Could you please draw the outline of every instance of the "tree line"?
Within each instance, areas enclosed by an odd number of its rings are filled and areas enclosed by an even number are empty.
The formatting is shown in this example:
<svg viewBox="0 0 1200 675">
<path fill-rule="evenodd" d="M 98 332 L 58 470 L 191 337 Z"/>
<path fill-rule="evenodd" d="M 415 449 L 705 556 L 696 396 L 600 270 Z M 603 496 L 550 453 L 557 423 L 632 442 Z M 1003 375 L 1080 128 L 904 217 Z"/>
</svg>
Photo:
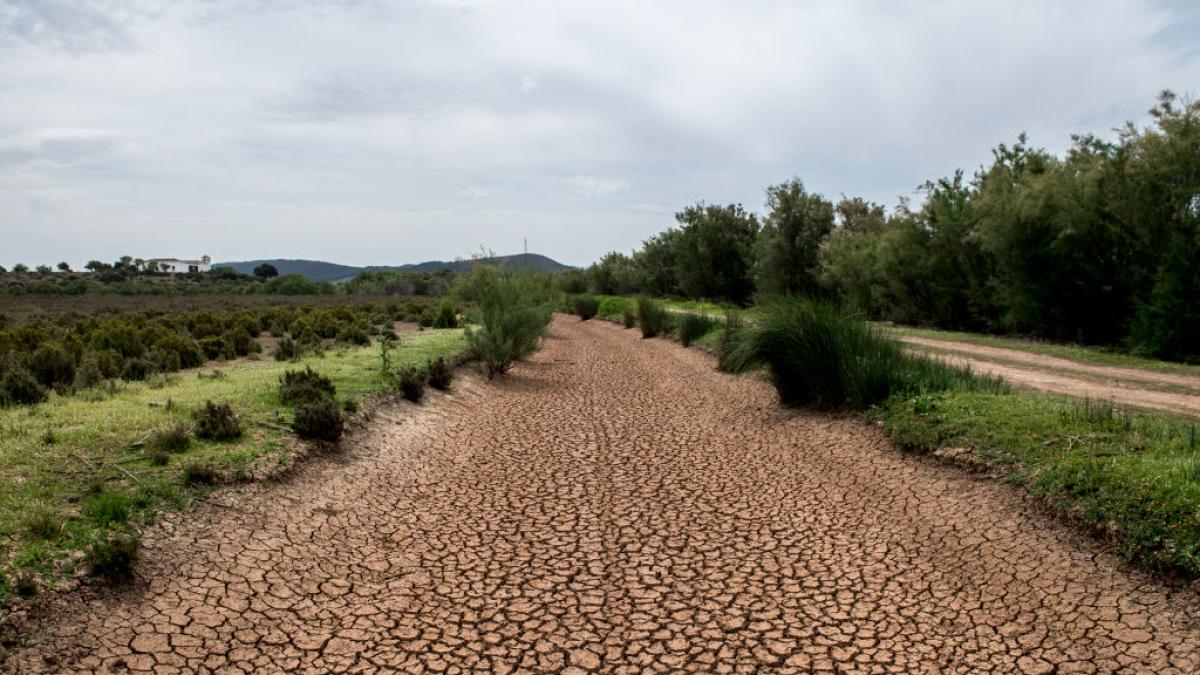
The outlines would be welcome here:
<svg viewBox="0 0 1200 675">
<path fill-rule="evenodd" d="M 833 200 L 807 190 L 798 178 L 768 188 L 762 217 L 737 205 L 696 204 L 676 213 L 676 225 L 647 240 L 630 255 L 611 252 L 585 270 L 563 275 L 564 290 L 612 294 L 640 293 L 722 301 L 744 305 L 764 296 L 799 295 L 832 298 L 873 319 L 967 331 L 1012 333 L 1122 348 L 1167 359 L 1200 360 L 1200 104 L 1164 91 L 1151 111 L 1153 123 L 1145 129 L 1128 122 L 1111 141 L 1090 134 L 1073 136 L 1070 148 L 1061 156 L 1030 146 L 1024 136 L 993 149 L 991 161 L 969 178 L 962 172 L 921 185 L 924 201 L 917 207 L 903 201 L 892 211 L 858 197 Z"/>
</svg>

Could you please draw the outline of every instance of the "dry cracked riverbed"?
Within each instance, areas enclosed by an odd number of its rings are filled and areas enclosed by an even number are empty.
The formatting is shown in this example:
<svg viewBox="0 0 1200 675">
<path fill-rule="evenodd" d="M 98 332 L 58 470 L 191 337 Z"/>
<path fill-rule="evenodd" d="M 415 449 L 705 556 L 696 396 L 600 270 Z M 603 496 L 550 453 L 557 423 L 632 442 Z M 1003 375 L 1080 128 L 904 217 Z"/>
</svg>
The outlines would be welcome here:
<svg viewBox="0 0 1200 675">
<path fill-rule="evenodd" d="M 608 324 L 558 317 L 543 350 L 495 385 L 465 377 L 450 396 L 384 411 L 348 440 L 344 453 L 310 463 L 286 481 L 244 488 L 150 531 L 139 581 L 122 591 L 64 595 L 26 627 L 32 642 L 11 656 L 5 667 L 22 671 L 175 671 L 654 672 L 956 671 L 961 672 L 1197 672 L 1200 636 L 1187 593 L 1172 594 L 1058 525 L 1030 512 L 1013 489 L 894 451 L 880 430 L 854 418 L 781 410 L 764 381 L 715 373 L 709 356 Z"/>
</svg>

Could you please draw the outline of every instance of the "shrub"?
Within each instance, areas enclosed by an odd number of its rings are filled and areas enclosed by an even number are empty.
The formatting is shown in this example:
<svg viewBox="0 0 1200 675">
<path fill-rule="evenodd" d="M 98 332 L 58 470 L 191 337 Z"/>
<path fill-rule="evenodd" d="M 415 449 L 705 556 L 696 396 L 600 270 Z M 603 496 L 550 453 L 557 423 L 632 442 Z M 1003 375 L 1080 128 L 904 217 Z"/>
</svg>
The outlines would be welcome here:
<svg viewBox="0 0 1200 675">
<path fill-rule="evenodd" d="M 686 347 L 696 340 L 702 337 L 719 325 L 717 320 L 705 314 L 684 313 L 679 318 L 677 332 L 681 343 Z"/>
<path fill-rule="evenodd" d="M 365 328 L 355 325 L 343 327 L 338 333 L 336 339 L 340 342 L 349 344 L 362 346 L 370 343 L 370 338 Z"/>
<path fill-rule="evenodd" d="M 304 370 L 288 371 L 281 377 L 279 389 L 279 400 L 286 405 L 297 405 L 303 402 L 333 396 L 336 392 L 335 386 L 329 378 L 318 373 L 307 366 Z"/>
<path fill-rule="evenodd" d="M 278 341 L 274 355 L 275 360 L 280 361 L 292 361 L 300 356 L 301 351 L 297 343 L 289 336 L 284 336 Z"/>
<path fill-rule="evenodd" d="M 121 375 L 122 379 L 129 381 L 142 381 L 159 370 L 154 362 L 144 358 L 135 357 L 126 360 Z"/>
<path fill-rule="evenodd" d="M 199 438 L 218 441 L 230 440 L 240 437 L 242 433 L 241 424 L 228 403 L 224 403 L 217 405 L 208 400 L 204 407 L 196 411 L 196 420 L 195 435 Z"/>
<path fill-rule="evenodd" d="M 223 355 L 227 358 L 231 358 L 245 356 L 252 353 L 257 353 L 261 351 L 261 345 L 247 333 L 245 329 L 231 328 L 223 334 L 222 339 L 226 351 Z"/>
<path fill-rule="evenodd" d="M 428 362 L 427 367 L 429 385 L 438 390 L 447 390 L 451 384 L 454 374 L 454 368 L 445 357 L 439 357 Z"/>
<path fill-rule="evenodd" d="M 849 408 L 862 410 L 892 397 L 962 387 L 996 390 L 1003 389 L 998 380 L 976 378 L 967 371 L 905 353 L 899 344 L 862 320 L 829 303 L 795 298 L 778 298 L 764 303 L 754 322 L 740 329 L 728 359 L 729 368 L 736 373 L 758 365 L 767 366 L 782 403 L 786 405 L 809 405 L 820 408 Z"/>
<path fill-rule="evenodd" d="M 638 322 L 644 338 L 652 338 L 664 332 L 665 317 L 666 313 L 655 301 L 645 296 L 638 296 L 637 301 L 637 308 Z"/>
<path fill-rule="evenodd" d="M 140 543 L 135 533 L 126 530 L 109 533 L 104 539 L 95 542 L 87 549 L 85 560 L 92 575 L 111 581 L 119 581 L 131 578 L 139 556 Z"/>
<path fill-rule="evenodd" d="M 57 342 L 45 342 L 32 353 L 29 360 L 29 369 L 41 384 L 47 387 L 70 383 L 74 380 L 75 366 L 74 361 L 70 354 Z"/>
<path fill-rule="evenodd" d="M 75 389 L 85 389 L 93 387 L 101 383 L 104 378 L 103 374 L 98 364 L 97 358 L 93 355 L 89 354 L 82 359 L 75 373 L 74 386 Z"/>
<path fill-rule="evenodd" d="M 203 352 L 206 359 L 211 360 L 222 358 L 232 358 L 233 353 L 231 348 L 227 345 L 222 337 L 216 336 L 210 336 L 199 339 L 199 346 Z"/>
<path fill-rule="evenodd" d="M 443 299 L 439 304 L 436 313 L 433 315 L 431 323 L 432 327 L 446 329 L 458 327 L 458 318 L 453 303 L 448 299 Z"/>
<path fill-rule="evenodd" d="M 625 308 L 623 311 L 623 324 L 626 329 L 633 328 L 636 324 L 636 317 L 633 310 L 630 308 Z"/>
<path fill-rule="evenodd" d="M 572 311 L 584 321 L 594 318 L 597 314 L 599 307 L 599 301 L 593 296 L 584 294 L 575 296 L 571 299 L 571 305 Z"/>
<path fill-rule="evenodd" d="M 25 523 L 26 531 L 34 538 L 42 540 L 51 540 L 59 537 L 62 533 L 63 522 L 50 510 L 46 508 L 38 508 L 29 515 Z"/>
<path fill-rule="evenodd" d="M 527 356 L 535 350 L 551 315 L 546 305 L 538 300 L 535 288 L 529 279 L 515 274 L 482 269 L 477 271 L 478 276 L 472 280 L 474 285 L 472 290 L 478 303 L 476 315 L 477 327 L 469 327 L 465 335 L 474 354 L 482 363 L 489 378 L 506 373 L 514 362 Z"/>
<path fill-rule="evenodd" d="M 216 469 L 210 463 L 192 462 L 184 466 L 182 472 L 181 477 L 184 483 L 188 485 L 215 485 L 219 480 L 219 475 Z"/>
<path fill-rule="evenodd" d="M 185 451 L 189 448 L 191 441 L 191 430 L 186 424 L 178 424 L 158 431 L 153 434 L 148 444 L 149 450 L 173 453 L 180 453 Z"/>
<path fill-rule="evenodd" d="M 344 430 L 344 422 L 341 411 L 332 396 L 325 395 L 318 398 L 304 401 L 298 404 L 295 409 L 293 421 L 293 430 L 302 438 L 334 442 L 339 440 Z"/>
<path fill-rule="evenodd" d="M 396 377 L 397 381 L 397 385 L 400 389 L 404 398 L 415 403 L 419 403 L 423 396 L 426 381 L 424 372 L 414 367 L 406 367 L 398 371 Z"/>
<path fill-rule="evenodd" d="M 30 405 L 44 401 L 47 397 L 47 391 L 28 370 L 14 363 L 11 363 L 4 368 L 4 373 L 0 377 L 0 406 L 13 405 Z"/>
<path fill-rule="evenodd" d="M 126 522 L 129 518 L 132 502 L 131 498 L 123 493 L 105 489 L 84 502 L 82 509 L 83 514 L 102 527 Z"/>
<path fill-rule="evenodd" d="M 177 356 L 179 366 L 171 370 L 177 370 L 183 368 L 194 368 L 203 365 L 206 356 L 195 340 L 177 333 L 170 333 L 164 335 L 156 340 L 152 349 L 160 354 L 173 354 Z"/>
</svg>

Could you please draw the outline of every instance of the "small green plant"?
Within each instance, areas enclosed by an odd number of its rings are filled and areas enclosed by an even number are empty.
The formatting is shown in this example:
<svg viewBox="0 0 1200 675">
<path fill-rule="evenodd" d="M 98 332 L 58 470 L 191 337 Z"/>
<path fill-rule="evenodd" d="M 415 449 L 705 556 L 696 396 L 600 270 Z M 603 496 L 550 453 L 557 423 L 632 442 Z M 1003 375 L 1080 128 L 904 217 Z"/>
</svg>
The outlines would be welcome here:
<svg viewBox="0 0 1200 675">
<path fill-rule="evenodd" d="M 432 319 L 431 326 L 435 328 L 450 329 L 458 327 L 458 318 L 453 303 L 448 299 L 442 299 L 439 304 L 437 310 Z"/>
<path fill-rule="evenodd" d="M 535 284 L 529 277 L 481 268 L 473 280 L 475 297 L 478 303 L 475 320 L 476 326 L 468 327 L 465 335 L 474 356 L 480 360 L 489 379 L 506 373 L 513 363 L 531 354 L 536 348 L 551 317 L 550 305 L 541 297 Z"/>
<path fill-rule="evenodd" d="M 656 302 L 647 296 L 638 296 L 637 303 L 638 326 L 640 326 L 643 338 L 653 338 L 664 332 L 664 327 L 666 311 Z"/>
<path fill-rule="evenodd" d="M 280 380 L 279 392 L 279 400 L 285 405 L 296 405 L 304 401 L 312 400 L 327 396 L 332 396 L 337 392 L 331 379 L 314 371 L 311 367 L 307 367 L 303 370 L 288 371 L 283 374 Z"/>
<path fill-rule="evenodd" d="M 44 540 L 52 540 L 58 538 L 62 533 L 63 523 L 55 513 L 49 509 L 44 507 L 35 509 L 28 517 L 25 524 L 26 530 L 33 539 Z"/>
<path fill-rule="evenodd" d="M 275 360 L 280 361 L 291 361 L 296 359 L 301 355 L 301 350 L 298 344 L 289 336 L 283 336 L 277 343 L 274 353 Z"/>
<path fill-rule="evenodd" d="M 296 406 L 293 419 L 293 430 L 302 438 L 333 442 L 337 442 L 343 434 L 344 428 L 344 422 L 342 414 L 337 404 L 331 396 L 327 395 L 316 399 L 303 401 Z"/>
<path fill-rule="evenodd" d="M 680 342 L 686 347 L 709 332 L 717 328 L 719 324 L 717 320 L 705 314 L 685 313 L 679 317 L 677 332 Z"/>
<path fill-rule="evenodd" d="M 396 374 L 396 379 L 397 385 L 405 399 L 415 403 L 419 403 L 423 397 L 426 380 L 426 373 L 415 367 L 407 367 L 399 370 Z"/>
<path fill-rule="evenodd" d="M 440 356 L 427 363 L 428 384 L 438 390 L 448 390 L 454 375 L 454 368 L 446 358 Z"/>
<path fill-rule="evenodd" d="M 110 582 L 118 582 L 131 578 L 137 563 L 140 551 L 140 541 L 134 532 L 122 529 L 110 533 L 104 538 L 93 543 L 86 551 L 85 560 L 92 575 Z"/>
<path fill-rule="evenodd" d="M 392 353 L 396 347 L 398 341 L 398 337 L 394 330 L 389 329 L 381 332 L 378 342 L 380 350 L 380 370 L 385 376 L 392 372 Z"/>
<path fill-rule="evenodd" d="M 204 407 L 196 411 L 196 418 L 195 435 L 199 438 L 208 440 L 221 441 L 231 440 L 241 436 L 242 430 L 240 422 L 228 403 L 217 404 L 207 401 Z"/>
<path fill-rule="evenodd" d="M 37 595 L 39 588 L 38 582 L 36 576 L 31 572 L 27 570 L 23 570 L 15 575 L 13 581 L 13 589 L 18 596 L 24 598 L 31 598 Z"/>
<path fill-rule="evenodd" d="M 596 316 L 599 309 L 599 302 L 594 296 L 583 294 L 571 297 L 571 305 L 572 311 L 584 321 L 590 320 Z"/>
<path fill-rule="evenodd" d="M 153 433 L 148 443 L 148 447 L 151 452 L 181 453 L 186 451 L 191 445 L 191 428 L 185 424 L 179 423 Z"/>
<path fill-rule="evenodd" d="M 630 308 L 625 308 L 623 311 L 623 324 L 626 329 L 633 328 L 636 324 L 636 317 L 633 310 Z"/>
<path fill-rule="evenodd" d="M 213 485 L 219 482 L 219 475 L 216 469 L 210 463 L 196 462 L 192 462 L 184 465 L 181 475 L 183 482 L 188 485 Z"/>
<path fill-rule="evenodd" d="M 82 508 L 84 514 L 98 525 L 104 527 L 114 524 L 125 523 L 129 518 L 132 506 L 132 499 L 124 493 L 106 489 L 85 501 Z"/>
</svg>

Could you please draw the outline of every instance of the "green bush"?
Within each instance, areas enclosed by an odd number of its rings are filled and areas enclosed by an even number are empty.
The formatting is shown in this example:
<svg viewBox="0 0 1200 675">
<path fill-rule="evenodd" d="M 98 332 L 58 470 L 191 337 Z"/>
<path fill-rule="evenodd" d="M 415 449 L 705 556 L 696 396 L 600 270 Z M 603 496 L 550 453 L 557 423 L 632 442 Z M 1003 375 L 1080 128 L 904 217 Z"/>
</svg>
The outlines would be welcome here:
<svg viewBox="0 0 1200 675">
<path fill-rule="evenodd" d="M 396 374 L 396 382 L 404 398 L 418 404 L 423 397 L 426 380 L 425 373 L 414 367 L 407 367 L 399 370 Z"/>
<path fill-rule="evenodd" d="M 658 303 L 646 296 L 638 296 L 637 301 L 637 308 L 638 322 L 644 338 L 653 338 L 666 331 L 667 313 Z"/>
<path fill-rule="evenodd" d="M 340 342 L 353 345 L 362 346 L 370 344 L 370 338 L 366 329 L 360 326 L 354 325 L 344 327 L 339 331 L 336 340 Z"/>
<path fill-rule="evenodd" d="M 677 332 L 680 342 L 686 347 L 696 340 L 702 337 L 719 326 L 719 322 L 714 318 L 704 314 L 684 313 L 679 318 Z"/>
<path fill-rule="evenodd" d="M 178 424 L 155 432 L 151 437 L 148 443 L 148 449 L 152 452 L 180 453 L 186 451 L 191 443 L 191 428 L 184 424 Z"/>
<path fill-rule="evenodd" d="M 92 575 L 113 582 L 131 578 L 139 557 L 140 542 L 135 533 L 127 530 L 119 530 L 108 534 L 105 538 L 93 543 L 86 551 L 85 560 Z"/>
<path fill-rule="evenodd" d="M 626 329 L 633 328 L 636 324 L 636 317 L 633 310 L 627 307 L 623 311 L 623 324 Z"/>
<path fill-rule="evenodd" d="M 221 336 L 212 336 L 199 339 L 199 346 L 207 360 L 212 360 L 224 358 L 233 358 L 234 354 L 232 349 Z"/>
<path fill-rule="evenodd" d="M 968 371 L 905 353 L 899 344 L 862 320 L 829 303 L 795 298 L 779 298 L 766 301 L 753 322 L 739 330 L 728 360 L 729 369 L 737 373 L 758 366 L 767 366 L 782 403 L 786 405 L 807 405 L 825 409 L 848 408 L 862 410 L 896 396 L 956 388 L 1003 389 L 998 380 L 976 378 Z"/>
<path fill-rule="evenodd" d="M 571 310 L 584 321 L 589 320 L 595 317 L 599 309 L 599 302 L 594 296 L 584 294 L 571 297 Z"/>
<path fill-rule="evenodd" d="M 442 357 L 438 357 L 427 363 L 428 381 L 429 385 L 438 390 L 448 390 L 454 375 L 454 368 L 446 358 Z"/>
<path fill-rule="evenodd" d="M 199 438 L 217 441 L 231 440 L 241 436 L 242 430 L 240 422 L 228 402 L 217 405 L 208 400 L 204 407 L 196 411 L 196 418 L 195 435 Z"/>
<path fill-rule="evenodd" d="M 274 355 L 275 360 L 280 361 L 290 361 L 300 357 L 300 350 L 298 344 L 289 336 L 284 336 L 278 341 Z"/>
<path fill-rule="evenodd" d="M 82 359 L 75 373 L 74 388 L 78 390 L 91 388 L 101 383 L 104 378 L 103 374 L 98 364 L 98 360 L 94 354 L 89 354 Z"/>
<path fill-rule="evenodd" d="M 38 381 L 35 376 L 26 369 L 14 363 L 4 366 L 4 371 L 0 378 L 0 406 L 15 405 L 27 405 L 39 403 L 47 399 L 47 391 Z"/>
<path fill-rule="evenodd" d="M 83 514 L 102 527 L 126 522 L 129 518 L 132 506 L 132 499 L 124 493 L 110 490 L 103 490 L 98 494 L 86 500 L 82 507 Z"/>
<path fill-rule="evenodd" d="M 326 397 L 332 397 L 336 392 L 335 386 L 329 378 L 318 373 L 307 366 L 304 370 L 288 371 L 284 373 L 280 380 L 278 395 L 282 404 L 294 406 L 307 401 L 317 400 Z"/>
<path fill-rule="evenodd" d="M 152 360 L 139 357 L 126 359 L 121 375 L 122 379 L 129 381 L 142 381 L 159 370 L 157 366 Z"/>
<path fill-rule="evenodd" d="M 70 354 L 58 342 L 45 342 L 32 353 L 28 365 L 29 369 L 42 385 L 49 387 L 69 384 L 74 380 L 75 363 Z"/>
<path fill-rule="evenodd" d="M 436 314 L 434 314 L 431 323 L 432 327 L 445 329 L 458 328 L 458 318 L 453 303 L 448 299 L 443 299 L 438 306 Z"/>
<path fill-rule="evenodd" d="M 179 366 L 173 370 L 183 368 L 194 368 L 203 365 L 206 357 L 195 340 L 178 333 L 169 333 L 157 339 L 153 346 L 154 350 L 162 354 L 177 354 Z"/>
<path fill-rule="evenodd" d="M 476 327 L 467 327 L 466 338 L 474 356 L 480 360 L 489 378 L 505 374 L 514 362 L 527 356 L 535 350 L 551 316 L 549 306 L 540 297 L 531 279 L 522 275 L 478 269 L 478 276 L 473 279 L 472 291 L 478 304 L 476 312 Z"/>
<path fill-rule="evenodd" d="M 301 438 L 335 442 L 339 440 L 344 430 L 344 422 L 342 413 L 332 396 L 325 395 L 318 398 L 302 401 L 295 408 L 293 420 L 293 429 Z"/>
</svg>

